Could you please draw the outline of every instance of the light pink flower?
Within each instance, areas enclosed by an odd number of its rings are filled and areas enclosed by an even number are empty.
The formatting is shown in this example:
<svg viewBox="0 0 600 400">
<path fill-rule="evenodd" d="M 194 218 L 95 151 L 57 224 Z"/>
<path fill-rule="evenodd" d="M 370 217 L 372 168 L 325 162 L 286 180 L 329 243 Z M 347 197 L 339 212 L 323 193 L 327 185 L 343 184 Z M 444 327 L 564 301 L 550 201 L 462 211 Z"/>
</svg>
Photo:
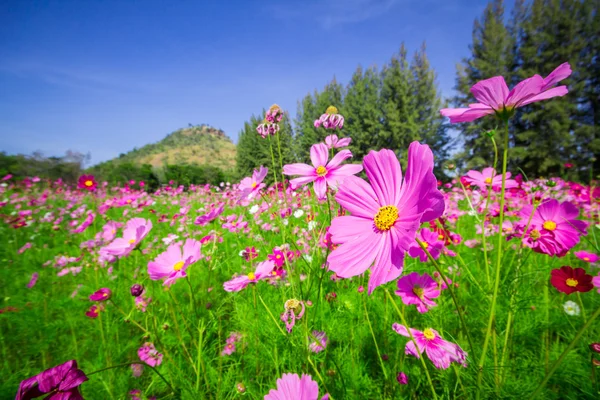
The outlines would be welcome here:
<svg viewBox="0 0 600 400">
<path fill-rule="evenodd" d="M 187 276 L 186 271 L 189 266 L 199 260 L 201 256 L 201 246 L 200 242 L 192 239 L 186 239 L 185 243 L 183 242 L 177 242 L 170 245 L 166 251 L 157 256 L 155 260 L 148 263 L 148 275 L 153 280 L 165 279 L 163 285 L 168 286 L 174 283 L 177 279 L 182 278 Z"/>
<path fill-rule="evenodd" d="M 38 272 L 34 272 L 31 277 L 31 278 L 29 282 L 27 285 L 28 288 L 30 289 L 36 284 L 39 277 L 39 273 Z"/>
<path fill-rule="evenodd" d="M 312 380 L 311 376 L 303 374 L 301 378 L 296 374 L 288 373 L 284 373 L 282 377 L 277 380 L 277 389 L 271 389 L 268 394 L 264 396 L 264 400 L 317 400 L 319 393 L 318 383 Z M 329 398 L 327 394 L 320 399 L 325 400 Z"/>
<path fill-rule="evenodd" d="M 409 340 L 405 348 L 405 353 L 419 358 L 424 351 L 437 369 L 447 369 L 453 361 L 467 367 L 466 359 L 467 353 L 457 345 L 442 339 L 438 332 L 431 328 L 427 328 L 423 331 L 410 328 L 411 333 L 415 341 Z M 406 327 L 395 322 L 392 327 L 398 334 L 406 337 L 410 337 Z M 416 341 L 417 347 L 414 345 Z"/>
<path fill-rule="evenodd" d="M 269 277 L 275 266 L 272 261 L 265 261 L 258 264 L 256 270 L 246 275 L 239 276 L 232 279 L 228 281 L 223 284 L 224 290 L 228 292 L 237 292 L 242 290 L 247 287 L 251 283 L 255 283 L 261 280 Z"/>
<path fill-rule="evenodd" d="M 114 239 L 110 244 L 102 248 L 103 252 L 110 255 L 122 257 L 127 256 L 145 237 L 151 229 L 152 225 L 151 221 L 140 218 L 134 218 L 128 221 L 123 232 L 123 237 Z"/>
<path fill-rule="evenodd" d="M 493 114 L 498 114 L 504 117 L 511 116 L 516 108 L 522 107 L 531 103 L 566 95 L 568 91 L 566 86 L 553 87 L 560 81 L 571 75 L 571 69 L 569 63 L 563 63 L 544 79 L 537 74 L 520 82 L 510 92 L 503 77 L 498 76 L 478 82 L 470 90 L 479 103 L 469 104 L 468 108 L 447 108 L 440 110 L 441 115 L 449 117 L 451 123 L 469 122 Z"/>
<path fill-rule="evenodd" d="M 421 313 L 425 313 L 431 308 L 437 305 L 432 299 L 439 297 L 440 293 L 439 285 L 432 277 L 425 273 L 421 276 L 418 272 L 413 272 L 400 278 L 397 283 L 398 289 L 395 293 L 400 296 L 404 304 L 409 305 L 413 304 L 417 305 L 417 310 Z"/>
<path fill-rule="evenodd" d="M 287 175 L 300 175 L 303 177 L 292 179 L 290 183 L 294 189 L 307 183 L 314 182 L 314 189 L 318 199 L 322 200 L 326 198 L 327 185 L 335 190 L 346 178 L 362 171 L 363 167 L 358 164 L 353 164 L 339 165 L 345 160 L 353 156 L 349 150 L 343 150 L 338 153 L 328 163 L 329 153 L 326 144 L 320 143 L 311 146 L 310 154 L 312 166 L 302 163 L 288 164 L 283 167 L 283 173 Z"/>
<path fill-rule="evenodd" d="M 251 198 L 262 189 L 266 186 L 264 183 L 262 183 L 268 172 L 268 168 L 261 166 L 258 171 L 254 170 L 252 177 L 247 177 L 242 179 L 237 189 L 240 191 L 239 197 L 239 201 L 246 199 L 250 197 Z"/>
<path fill-rule="evenodd" d="M 333 134 L 334 135 L 330 135 L 325 138 L 325 143 L 329 149 L 346 147 L 350 145 L 352 139 L 348 137 L 349 138 L 343 138 L 339 139 L 337 135 Z"/>
<path fill-rule="evenodd" d="M 329 268 L 343 278 L 347 278 L 361 274 L 371 267 L 371 272 L 368 288 L 370 294 L 378 286 L 395 279 L 401 274 L 405 253 L 414 242 L 420 224 L 440 217 L 444 210 L 444 198 L 437 188 L 437 181 L 433 173 L 433 155 L 428 146 L 413 142 L 408 149 L 408 166 L 403 180 L 400 164 L 395 154 L 390 150 L 372 151 L 365 157 L 363 162 L 370 184 L 357 177 L 348 177 L 341 186 L 336 196 L 336 201 L 346 210 L 352 214 L 335 218 L 329 231 L 332 236 L 332 242 L 340 245 L 328 257 Z"/>
</svg>

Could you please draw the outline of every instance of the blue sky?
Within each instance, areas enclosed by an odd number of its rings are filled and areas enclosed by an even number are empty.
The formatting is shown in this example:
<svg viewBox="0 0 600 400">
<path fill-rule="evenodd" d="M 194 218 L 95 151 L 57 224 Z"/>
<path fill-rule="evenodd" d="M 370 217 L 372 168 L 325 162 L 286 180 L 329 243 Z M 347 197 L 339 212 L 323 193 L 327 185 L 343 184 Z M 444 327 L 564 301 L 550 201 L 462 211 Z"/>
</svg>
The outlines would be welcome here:
<svg viewBox="0 0 600 400">
<path fill-rule="evenodd" d="M 438 85 L 444 95 L 451 96 L 457 63 L 469 53 L 473 21 L 480 16 L 487 2 L 482 0 L 394 0 L 248 1 L 69 0 L 53 1 L 7 0 L 0 9 L 0 150 L 10 153 L 30 153 L 40 149 L 45 155 L 62 155 L 68 149 L 91 153 L 93 163 L 112 158 L 135 147 L 160 140 L 169 133 L 188 124 L 206 123 L 222 129 L 235 141 L 245 120 L 275 102 L 295 115 L 298 101 L 309 92 L 321 88 L 334 77 L 345 85 L 359 64 L 365 67 L 385 64 L 404 41 L 411 54 L 426 40 L 429 58 L 438 75 Z"/>
</svg>

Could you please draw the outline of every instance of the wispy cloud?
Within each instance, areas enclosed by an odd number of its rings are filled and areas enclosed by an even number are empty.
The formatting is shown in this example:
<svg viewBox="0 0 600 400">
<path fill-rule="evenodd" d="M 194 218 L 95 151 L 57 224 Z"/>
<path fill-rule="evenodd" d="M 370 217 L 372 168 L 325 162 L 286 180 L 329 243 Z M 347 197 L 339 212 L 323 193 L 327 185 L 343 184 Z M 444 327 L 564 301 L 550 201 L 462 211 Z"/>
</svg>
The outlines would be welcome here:
<svg viewBox="0 0 600 400">
<path fill-rule="evenodd" d="M 276 18 L 285 20 L 309 18 L 320 24 L 325 29 L 329 29 L 341 25 L 365 21 L 382 15 L 387 12 L 400 2 L 410 0 L 332 0 L 318 1 L 313 0 L 300 3 L 295 2 L 287 4 L 273 4 L 268 7 L 269 12 Z"/>
</svg>

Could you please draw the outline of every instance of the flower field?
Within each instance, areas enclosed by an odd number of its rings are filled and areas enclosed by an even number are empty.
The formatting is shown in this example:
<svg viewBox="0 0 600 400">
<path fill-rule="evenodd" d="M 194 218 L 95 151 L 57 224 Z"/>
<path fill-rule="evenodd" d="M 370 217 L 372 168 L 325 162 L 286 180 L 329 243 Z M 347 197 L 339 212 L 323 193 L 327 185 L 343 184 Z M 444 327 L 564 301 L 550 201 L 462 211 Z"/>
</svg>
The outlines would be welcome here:
<svg viewBox="0 0 600 400">
<path fill-rule="evenodd" d="M 507 140 L 494 164 L 442 183 L 433 175 L 434 157 L 428 145 L 414 142 L 406 149 L 376 149 L 359 162 L 347 148 L 352 138 L 343 136 L 344 119 L 332 105 L 314 125 L 332 132 L 323 143 L 315 143 L 310 150 L 311 164 L 257 166 L 254 174 L 232 184 L 179 186 L 176 181 L 150 193 L 141 181 L 115 187 L 84 174 L 76 187 L 33 177 L 20 181 L 4 176 L 0 190 L 0 234 L 2 238 L 0 280 L 1 398 L 100 399 L 472 399 L 509 398 L 588 399 L 599 398 L 597 368 L 600 363 L 600 256 L 600 189 L 595 182 L 577 183 L 556 176 L 533 180 L 506 168 L 511 153 Z M 566 87 L 556 85 L 572 72 L 564 63 L 545 78 L 535 75 L 509 90 L 501 76 L 482 81 L 471 89 L 478 102 L 465 109 L 442 109 L 442 114 L 458 124 L 485 117 L 499 119 L 498 136 L 505 138 L 516 108 L 568 93 Z M 276 153 L 281 110 L 273 105 L 260 126 L 255 140 L 269 140 Z"/>
</svg>

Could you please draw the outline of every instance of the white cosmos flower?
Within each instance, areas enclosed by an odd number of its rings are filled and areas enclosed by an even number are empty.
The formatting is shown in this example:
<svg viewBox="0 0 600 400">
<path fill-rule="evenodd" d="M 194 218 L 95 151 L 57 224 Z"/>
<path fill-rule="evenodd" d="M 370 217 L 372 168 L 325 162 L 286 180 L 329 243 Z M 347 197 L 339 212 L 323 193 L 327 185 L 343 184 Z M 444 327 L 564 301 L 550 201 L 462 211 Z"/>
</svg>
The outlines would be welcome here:
<svg viewBox="0 0 600 400">
<path fill-rule="evenodd" d="M 255 214 L 259 210 L 259 206 L 258 205 L 254 205 L 249 209 L 249 213 L 251 214 Z"/>
<path fill-rule="evenodd" d="M 293 215 L 294 215 L 295 218 L 300 218 L 304 215 L 304 211 L 301 209 L 299 209 L 295 211 Z"/>
<path fill-rule="evenodd" d="M 317 225 L 317 222 L 315 221 L 310 221 L 308 224 L 308 231 L 312 231 Z"/>
<path fill-rule="evenodd" d="M 579 316 L 581 311 L 579 305 L 576 303 L 572 301 L 566 301 L 563 306 L 565 313 L 566 313 L 571 316 Z"/>
</svg>

